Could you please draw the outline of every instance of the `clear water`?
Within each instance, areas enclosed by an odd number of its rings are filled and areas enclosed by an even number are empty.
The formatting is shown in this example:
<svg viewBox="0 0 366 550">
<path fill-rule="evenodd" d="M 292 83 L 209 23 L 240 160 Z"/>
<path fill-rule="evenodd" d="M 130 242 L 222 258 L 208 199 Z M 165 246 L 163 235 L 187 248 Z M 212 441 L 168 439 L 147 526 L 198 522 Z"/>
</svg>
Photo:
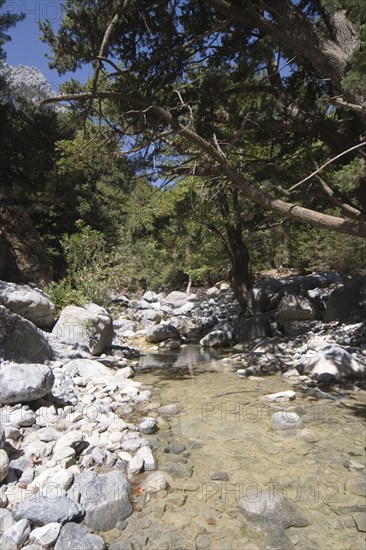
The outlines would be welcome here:
<svg viewBox="0 0 366 550">
<path fill-rule="evenodd" d="M 362 521 L 365 509 L 365 420 L 365 391 L 351 392 L 340 400 L 316 400 L 284 382 L 279 374 L 263 378 L 241 379 L 221 359 L 225 352 L 211 352 L 195 347 L 189 347 L 176 354 L 160 353 L 146 356 L 141 360 L 136 379 L 150 387 L 153 392 L 152 402 L 179 403 L 182 412 L 169 418 L 154 438 L 155 451 L 161 469 L 166 471 L 171 490 L 144 499 L 143 507 L 137 509 L 124 532 L 125 540 L 135 541 L 136 547 L 156 549 L 208 548 L 215 550 L 251 550 L 295 548 L 301 550 L 366 550 Z M 292 506 L 305 521 L 294 522 L 308 525 L 281 528 L 277 520 L 271 523 L 252 522 L 237 506 L 238 499 L 243 497 L 253 503 L 277 499 Z M 276 410 L 295 411 L 301 416 L 304 428 L 311 430 L 317 441 L 310 443 L 301 438 L 298 430 L 272 431 L 271 416 Z M 267 405 L 260 398 L 266 394 L 291 389 L 296 389 L 296 400 L 289 403 Z M 163 452 L 174 443 L 184 444 L 185 450 L 178 454 Z M 136 542 L 136 531 L 143 537 Z"/>
</svg>

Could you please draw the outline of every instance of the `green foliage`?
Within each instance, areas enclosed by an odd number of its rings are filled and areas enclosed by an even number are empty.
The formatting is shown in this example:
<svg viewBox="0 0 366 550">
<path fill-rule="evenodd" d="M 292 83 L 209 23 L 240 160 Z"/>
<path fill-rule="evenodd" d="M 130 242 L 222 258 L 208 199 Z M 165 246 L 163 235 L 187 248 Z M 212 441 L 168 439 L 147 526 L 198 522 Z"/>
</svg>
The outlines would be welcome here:
<svg viewBox="0 0 366 550">
<path fill-rule="evenodd" d="M 359 28 L 360 46 L 354 53 L 350 61 L 350 68 L 343 80 L 343 84 L 345 89 L 362 93 L 366 86 L 366 23 Z"/>
<path fill-rule="evenodd" d="M 59 309 L 70 303 L 81 304 L 91 302 L 106 306 L 108 305 L 113 295 L 123 291 L 130 287 L 131 280 L 127 274 L 124 265 L 124 258 L 120 250 L 116 248 L 108 249 L 104 235 L 80 221 L 77 224 L 80 232 L 70 235 L 63 235 L 61 242 L 67 266 L 67 270 L 65 278 L 51 284 L 47 290 Z"/>
<path fill-rule="evenodd" d="M 76 223 L 81 232 L 70 235 L 63 235 L 61 242 L 65 255 L 65 259 L 67 263 L 69 275 L 69 280 L 73 281 L 75 276 L 80 276 L 80 273 L 99 263 L 105 257 L 106 251 L 106 243 L 102 234 L 88 226 L 85 226 L 84 222 L 80 220 Z"/>
<path fill-rule="evenodd" d="M 325 270 L 335 270 L 343 274 L 362 274 L 366 273 L 366 242 L 361 240 L 357 240 L 348 235 L 338 234 L 336 239 L 333 233 L 312 228 L 294 227 L 291 233 L 291 239 L 289 243 L 289 247 L 290 263 L 291 267 L 309 272 Z"/>
<path fill-rule="evenodd" d="M 364 162 L 360 159 L 355 159 L 348 164 L 342 167 L 329 175 L 330 181 L 334 183 L 334 187 L 343 193 L 347 193 L 350 197 L 354 198 L 353 193 L 359 184 L 366 179 L 366 166 Z"/>
<path fill-rule="evenodd" d="M 131 267 L 130 274 L 133 274 L 132 263 L 136 265 L 149 286 L 156 289 L 166 289 L 186 285 L 190 276 L 195 284 L 203 284 L 208 277 L 221 278 L 227 274 L 229 266 L 227 255 L 217 234 L 208 227 L 222 224 L 217 202 L 208 200 L 207 189 L 200 178 L 184 178 L 171 187 L 161 190 L 143 184 L 131 195 L 129 203 L 129 214 L 121 233 L 123 248 L 130 251 L 130 258 L 128 262 Z"/>
<path fill-rule="evenodd" d="M 127 161 L 119 155 L 118 140 L 107 128 L 87 123 L 84 131 L 78 130 L 79 120 L 73 113 L 57 112 L 49 108 L 40 108 L 26 98 L 17 98 L 15 107 L 6 101 L 0 102 L 0 199 L 7 203 L 23 209 L 30 215 L 36 229 L 40 235 L 46 250 L 53 260 L 55 276 L 59 277 L 64 271 L 63 251 L 60 245 L 60 237 L 64 234 L 72 235 L 77 229 L 76 221 L 82 219 L 93 228 L 103 232 L 109 244 L 115 244 L 118 228 L 125 216 L 126 195 L 130 192 L 136 178 Z"/>
<path fill-rule="evenodd" d="M 59 115 L 54 111 L 48 108 L 41 110 L 30 101 L 24 98 L 17 98 L 15 106 L 5 102 L 0 103 L 1 128 L 0 139 L 0 181 L 1 189 L 6 194 L 8 199 L 15 201 L 35 201 L 47 186 L 50 174 L 53 170 L 55 158 L 55 142 L 62 137 L 70 136 L 70 132 L 61 122 Z"/>
<path fill-rule="evenodd" d="M 4 44 L 12 38 L 6 33 L 10 28 L 16 25 L 16 23 L 24 19 L 25 15 L 23 14 L 12 14 L 11 11 L 6 11 L 6 0 L 0 0 L 0 60 L 6 58 L 5 53 L 3 49 Z"/>
<path fill-rule="evenodd" d="M 119 0 L 98 3 L 87 0 L 66 0 L 64 18 L 55 34 L 47 22 L 41 28 L 53 51 L 52 63 L 61 72 L 79 67 L 84 62 L 94 61 L 109 22 L 123 5 L 124 13 L 112 30 L 107 55 L 119 66 L 119 71 L 105 63 L 99 74 L 98 89 L 105 91 L 100 101 L 84 101 L 61 114 L 23 102 L 14 112 L 8 105 L 1 105 L 0 159 L 2 195 L 28 209 L 48 251 L 54 255 L 57 275 L 66 275 L 50 288 L 57 303 L 93 301 L 106 305 L 114 292 L 138 290 L 142 279 L 152 289 L 166 289 L 181 286 L 191 278 L 195 284 L 227 275 L 243 248 L 240 235 L 249 246 L 253 272 L 285 265 L 307 270 L 317 267 L 360 268 L 357 252 L 364 250 L 350 238 L 337 238 L 333 247 L 327 234 L 286 222 L 251 203 L 223 179 L 221 165 L 195 142 L 183 139 L 183 132 L 174 132 L 175 123 L 168 124 L 155 108 L 161 104 L 179 123 L 224 152 L 234 172 L 239 172 L 259 190 L 287 201 L 286 189 L 309 173 L 315 163 L 322 164 L 330 155 L 364 139 L 364 126 L 357 112 L 330 108 L 331 98 L 348 90 L 362 95 L 365 82 L 365 3 L 360 0 L 284 3 L 281 19 L 272 4 L 268 2 L 268 19 L 262 23 L 253 1 L 242 2 L 243 19 L 234 20 L 209 3 L 186 0 L 138 0 L 126 4 Z M 304 37 L 313 24 L 333 40 L 333 32 L 328 9 L 347 9 L 360 40 L 360 47 L 350 59 L 343 78 L 333 85 L 325 68 L 333 63 L 315 65 L 297 43 L 298 32 L 287 38 L 286 17 L 290 5 L 309 21 L 303 28 Z M 359 192 L 366 177 L 363 161 L 348 156 L 322 174 L 330 186 L 360 208 L 366 204 Z M 314 179 L 290 194 L 291 202 L 326 213 L 330 205 Z M 62 86 L 63 93 L 89 92 L 92 87 L 92 79 L 82 85 L 74 79 Z M 164 171 L 173 175 L 174 183 L 163 190 L 148 182 L 164 177 Z M 283 39 L 270 30 L 284 23 Z M 285 71 L 277 71 L 276 61 L 282 64 L 291 59 Z M 122 152 L 129 148 L 135 151 L 128 161 Z M 237 3 L 227 2 L 228 10 Z M 320 57 L 331 52 L 318 52 Z"/>
<path fill-rule="evenodd" d="M 366 273 L 366 242 L 347 235 L 339 234 L 335 238 L 334 233 L 293 223 L 287 223 L 272 228 L 268 230 L 252 233 L 250 241 L 250 254 L 253 273 L 271 269 L 290 268 L 302 272 L 310 272 L 326 270 L 335 270 L 343 274 Z"/>
<path fill-rule="evenodd" d="M 69 305 L 75 305 L 79 306 L 84 304 L 88 301 L 83 293 L 82 289 L 77 289 L 72 287 L 68 279 L 63 279 L 59 281 L 51 283 L 45 287 L 45 291 L 50 297 L 56 306 L 56 311 L 59 312 L 64 308 Z"/>
</svg>

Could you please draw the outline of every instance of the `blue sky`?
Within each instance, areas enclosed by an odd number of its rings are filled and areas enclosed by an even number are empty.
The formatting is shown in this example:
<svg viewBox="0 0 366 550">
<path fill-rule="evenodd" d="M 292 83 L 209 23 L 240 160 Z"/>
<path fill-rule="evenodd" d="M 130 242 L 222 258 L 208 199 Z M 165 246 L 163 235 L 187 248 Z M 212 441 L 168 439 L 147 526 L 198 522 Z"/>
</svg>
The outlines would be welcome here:
<svg viewBox="0 0 366 550">
<path fill-rule="evenodd" d="M 38 21 L 43 21 L 49 19 L 56 28 L 59 24 L 62 17 L 63 9 L 63 1 L 36 0 L 14 1 L 6 0 L 5 4 L 0 9 L 2 13 L 6 12 L 15 13 L 25 13 L 25 19 L 9 30 L 9 34 L 12 40 L 5 45 L 5 49 L 7 56 L 7 61 L 10 65 L 15 66 L 21 64 L 29 66 L 34 66 L 41 70 L 56 91 L 59 84 L 73 76 L 84 82 L 92 74 L 91 67 L 86 67 L 74 74 L 69 73 L 60 77 L 57 72 L 48 68 L 49 61 L 46 57 L 46 53 L 49 53 L 49 47 L 39 40 L 40 32 L 38 26 Z"/>
</svg>

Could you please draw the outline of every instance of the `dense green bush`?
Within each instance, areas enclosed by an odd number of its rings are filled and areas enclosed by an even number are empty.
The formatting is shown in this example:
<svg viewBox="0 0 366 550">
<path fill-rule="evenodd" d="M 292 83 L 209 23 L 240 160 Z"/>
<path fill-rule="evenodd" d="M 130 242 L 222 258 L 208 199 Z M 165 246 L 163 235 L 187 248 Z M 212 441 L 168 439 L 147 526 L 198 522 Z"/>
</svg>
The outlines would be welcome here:
<svg viewBox="0 0 366 550">
<path fill-rule="evenodd" d="M 59 310 L 71 303 L 76 305 L 91 302 L 106 306 L 114 294 L 125 291 L 132 281 L 123 268 L 123 258 L 119 250 L 115 246 L 108 250 L 105 238 L 101 232 L 95 230 L 79 221 L 78 226 L 80 231 L 72 235 L 63 235 L 61 242 L 67 265 L 67 272 L 65 278 L 48 286 L 46 290 Z"/>
<path fill-rule="evenodd" d="M 335 270 L 343 274 L 361 274 L 366 273 L 366 241 L 342 234 L 335 234 L 331 232 L 310 228 L 300 227 L 292 230 L 289 246 L 289 251 L 291 268 L 309 271 L 331 270 Z"/>
</svg>

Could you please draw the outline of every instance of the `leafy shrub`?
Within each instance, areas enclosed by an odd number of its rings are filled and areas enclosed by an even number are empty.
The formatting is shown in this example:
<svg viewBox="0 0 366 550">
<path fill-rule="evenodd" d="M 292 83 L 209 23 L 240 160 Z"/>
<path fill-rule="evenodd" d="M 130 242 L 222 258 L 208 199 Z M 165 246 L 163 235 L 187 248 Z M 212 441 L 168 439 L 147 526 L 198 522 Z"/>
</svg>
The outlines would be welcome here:
<svg viewBox="0 0 366 550">
<path fill-rule="evenodd" d="M 67 265 L 66 277 L 57 282 L 52 283 L 45 289 L 59 310 L 69 304 L 81 305 L 90 302 L 96 303 L 107 307 L 112 296 L 119 292 L 123 292 L 132 283 L 132 279 L 125 273 L 123 258 L 120 250 L 115 247 L 108 251 L 105 239 L 102 233 L 91 228 L 80 221 L 78 224 L 80 231 L 72 235 L 63 235 L 61 242 Z"/>
</svg>

